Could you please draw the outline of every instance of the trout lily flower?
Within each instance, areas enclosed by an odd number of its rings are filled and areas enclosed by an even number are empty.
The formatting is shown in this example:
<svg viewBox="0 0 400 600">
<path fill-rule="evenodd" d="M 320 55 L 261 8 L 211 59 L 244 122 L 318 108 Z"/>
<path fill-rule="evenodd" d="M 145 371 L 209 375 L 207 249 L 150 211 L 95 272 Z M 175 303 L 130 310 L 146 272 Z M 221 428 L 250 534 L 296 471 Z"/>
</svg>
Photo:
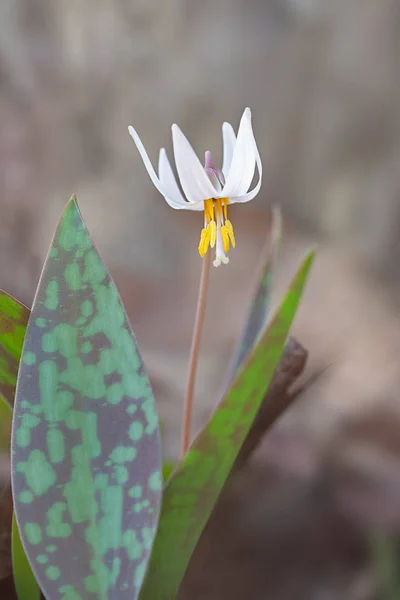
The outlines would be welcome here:
<svg viewBox="0 0 400 600">
<path fill-rule="evenodd" d="M 221 170 L 214 167 L 211 152 L 205 152 L 205 163 L 203 167 L 188 140 L 176 124 L 172 125 L 173 147 L 176 167 L 183 195 L 178 184 L 164 148 L 160 149 L 157 176 L 146 151 L 135 129 L 130 126 L 129 130 L 143 161 L 152 182 L 171 207 L 178 210 L 183 209 L 204 212 L 204 226 L 202 230 L 198 250 L 202 258 L 210 248 L 216 247 L 216 255 L 213 263 L 216 267 L 229 262 L 227 255 L 230 246 L 235 247 L 235 238 L 232 224 L 228 217 L 228 208 L 230 204 L 247 202 L 253 199 L 260 190 L 262 178 L 262 164 L 252 129 L 250 108 L 245 108 L 240 123 L 237 138 L 231 125 L 226 122 L 222 125 L 223 147 L 223 164 Z M 258 181 L 254 188 L 249 192 L 257 165 Z"/>
</svg>

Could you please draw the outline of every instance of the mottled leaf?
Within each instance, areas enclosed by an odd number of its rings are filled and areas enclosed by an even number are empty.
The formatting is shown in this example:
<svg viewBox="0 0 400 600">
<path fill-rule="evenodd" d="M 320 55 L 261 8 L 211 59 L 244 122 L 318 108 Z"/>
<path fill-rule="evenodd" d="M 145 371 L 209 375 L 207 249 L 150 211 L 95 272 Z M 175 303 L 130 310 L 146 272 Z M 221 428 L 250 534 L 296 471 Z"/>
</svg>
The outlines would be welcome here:
<svg viewBox="0 0 400 600">
<path fill-rule="evenodd" d="M 75 200 L 71 199 L 58 226 L 43 270 L 27 327 L 18 379 L 13 421 L 12 446 L 12 482 L 16 517 L 23 545 L 37 580 L 48 600 L 137 599 L 146 568 L 158 520 L 162 482 L 160 440 L 158 422 L 153 395 L 128 321 L 118 293 L 84 225 Z"/>
<path fill-rule="evenodd" d="M 188 453 L 167 482 L 164 491 L 160 521 L 148 572 L 140 596 L 140 600 L 174 600 L 191 556 L 250 428 L 256 416 L 282 354 L 289 331 L 304 289 L 314 254 L 310 252 L 301 265 L 281 305 L 230 388 L 208 423 L 196 439 Z"/>
<path fill-rule="evenodd" d="M 12 406 L 13 404 L 19 364 L 26 328 L 29 316 L 29 311 L 26 307 L 4 291 L 0 290 L 0 392 Z"/>
<path fill-rule="evenodd" d="M 13 516 L 12 525 L 12 553 L 13 573 L 14 583 L 17 594 L 18 600 L 40 600 L 41 595 L 40 590 L 25 553 L 20 538 L 15 516 Z"/>
<path fill-rule="evenodd" d="M 271 233 L 265 248 L 260 265 L 257 281 L 257 285 L 250 308 L 247 321 L 244 328 L 233 363 L 225 390 L 233 380 L 240 366 L 256 342 L 263 330 L 266 324 L 270 307 L 272 278 L 280 243 L 282 231 L 282 219 L 279 207 L 273 207 L 272 214 Z"/>
</svg>

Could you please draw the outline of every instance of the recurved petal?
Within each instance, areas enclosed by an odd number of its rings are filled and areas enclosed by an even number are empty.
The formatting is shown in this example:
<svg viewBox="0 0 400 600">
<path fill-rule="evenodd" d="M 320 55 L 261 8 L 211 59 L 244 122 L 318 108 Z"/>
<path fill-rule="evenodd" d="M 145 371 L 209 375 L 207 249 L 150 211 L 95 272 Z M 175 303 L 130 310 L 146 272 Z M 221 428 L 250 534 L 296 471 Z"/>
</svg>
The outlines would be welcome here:
<svg viewBox="0 0 400 600">
<path fill-rule="evenodd" d="M 251 112 L 249 108 L 246 108 L 242 116 L 240 124 L 236 143 L 234 149 L 230 168 L 226 178 L 226 182 L 220 195 L 222 197 L 226 197 L 230 198 L 242 196 L 247 192 L 251 184 L 254 175 L 256 160 L 256 144 L 252 130 L 251 119 Z"/>
<path fill-rule="evenodd" d="M 140 154 L 145 166 L 148 173 L 154 185 L 157 189 L 164 197 L 169 204 L 174 208 L 176 208 L 177 198 L 170 197 L 169 192 L 161 182 L 156 173 L 153 167 L 146 151 L 140 138 L 135 129 L 129 125 L 128 130 Z"/>
<path fill-rule="evenodd" d="M 232 126 L 230 123 L 224 122 L 222 127 L 223 145 L 223 162 L 222 171 L 226 179 L 227 178 L 232 161 L 233 154 L 236 142 L 236 136 Z"/>
<path fill-rule="evenodd" d="M 217 192 L 208 177 L 204 169 L 190 144 L 178 126 L 175 123 L 172 127 L 173 142 L 175 161 L 177 170 L 182 188 L 189 202 L 195 204 L 216 196 Z"/>
<path fill-rule="evenodd" d="M 258 172 L 258 181 L 255 187 L 249 192 L 245 194 L 238 196 L 230 196 L 230 203 L 242 203 L 247 202 L 253 199 L 259 192 L 261 187 L 262 181 L 262 164 L 260 156 L 255 140 L 254 139 L 254 143 L 255 159 L 256 163 Z"/>
<path fill-rule="evenodd" d="M 184 198 L 179 188 L 167 155 L 165 148 L 161 148 L 159 155 L 159 161 L 158 166 L 159 178 L 161 186 L 165 191 L 167 195 L 163 195 L 170 206 L 175 209 L 190 209 L 191 207 L 189 203 Z"/>
</svg>

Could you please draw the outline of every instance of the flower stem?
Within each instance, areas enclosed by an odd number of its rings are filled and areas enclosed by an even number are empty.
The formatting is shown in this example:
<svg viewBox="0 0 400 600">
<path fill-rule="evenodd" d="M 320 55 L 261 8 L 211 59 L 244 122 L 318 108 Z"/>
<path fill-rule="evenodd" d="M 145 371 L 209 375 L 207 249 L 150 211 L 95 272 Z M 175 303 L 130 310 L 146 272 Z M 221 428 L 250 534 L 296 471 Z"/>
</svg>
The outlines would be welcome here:
<svg viewBox="0 0 400 600">
<path fill-rule="evenodd" d="M 194 392 L 198 361 L 200 343 L 205 313 L 208 287 L 211 259 L 211 253 L 209 250 L 203 258 L 195 319 L 190 353 L 187 384 L 184 405 L 184 413 L 181 444 L 181 457 L 184 457 L 189 447 L 190 441 L 190 435 L 193 406 Z"/>
</svg>

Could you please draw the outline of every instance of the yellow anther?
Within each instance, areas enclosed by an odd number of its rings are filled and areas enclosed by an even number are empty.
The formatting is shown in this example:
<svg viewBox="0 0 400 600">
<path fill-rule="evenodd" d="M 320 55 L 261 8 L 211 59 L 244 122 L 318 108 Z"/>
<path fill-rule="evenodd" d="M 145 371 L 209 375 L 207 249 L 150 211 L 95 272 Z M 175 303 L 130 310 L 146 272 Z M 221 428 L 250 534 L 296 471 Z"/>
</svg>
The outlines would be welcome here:
<svg viewBox="0 0 400 600">
<path fill-rule="evenodd" d="M 235 238 L 232 224 L 229 220 L 225 220 L 225 224 L 232 247 L 235 247 Z"/>
<path fill-rule="evenodd" d="M 207 222 L 211 222 L 214 218 L 214 203 L 213 199 L 208 199 L 204 201 L 204 210 L 205 218 Z"/>
<path fill-rule="evenodd" d="M 229 234 L 226 225 L 223 225 L 221 228 L 221 232 L 223 243 L 224 252 L 227 253 L 229 250 Z"/>
<path fill-rule="evenodd" d="M 214 249 L 217 239 L 217 224 L 221 235 L 224 254 L 229 251 L 230 246 L 235 247 L 235 238 L 232 224 L 227 218 L 227 207 L 229 203 L 229 198 L 219 198 L 217 199 L 211 198 L 204 201 L 204 209 L 205 225 L 201 232 L 201 235 L 198 250 L 201 257 L 204 257 L 210 246 Z M 220 263 L 222 259 L 216 259 Z M 228 260 L 226 256 L 226 263 Z"/>
<path fill-rule="evenodd" d="M 201 236 L 198 248 L 199 253 L 201 257 L 204 257 L 209 247 L 210 243 L 210 232 L 208 228 L 206 229 L 202 229 L 201 234 Z"/>
<path fill-rule="evenodd" d="M 211 248 L 214 248 L 216 241 L 216 233 L 217 229 L 216 227 L 216 223 L 213 219 L 209 224 L 207 228 L 210 232 L 210 244 Z"/>
</svg>

